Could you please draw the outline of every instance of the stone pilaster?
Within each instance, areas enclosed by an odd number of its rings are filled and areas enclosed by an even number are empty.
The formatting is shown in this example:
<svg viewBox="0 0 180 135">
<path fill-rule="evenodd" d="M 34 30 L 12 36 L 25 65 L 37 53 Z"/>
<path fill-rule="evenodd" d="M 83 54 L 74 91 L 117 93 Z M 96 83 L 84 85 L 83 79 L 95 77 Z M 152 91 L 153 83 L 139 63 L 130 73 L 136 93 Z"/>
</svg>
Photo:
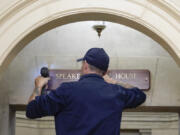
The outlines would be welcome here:
<svg viewBox="0 0 180 135">
<path fill-rule="evenodd" d="M 10 107 L 8 103 L 8 97 L 7 93 L 5 97 L 5 93 L 2 98 L 0 95 L 0 135 L 15 135 L 15 111 L 13 111 Z"/>
</svg>

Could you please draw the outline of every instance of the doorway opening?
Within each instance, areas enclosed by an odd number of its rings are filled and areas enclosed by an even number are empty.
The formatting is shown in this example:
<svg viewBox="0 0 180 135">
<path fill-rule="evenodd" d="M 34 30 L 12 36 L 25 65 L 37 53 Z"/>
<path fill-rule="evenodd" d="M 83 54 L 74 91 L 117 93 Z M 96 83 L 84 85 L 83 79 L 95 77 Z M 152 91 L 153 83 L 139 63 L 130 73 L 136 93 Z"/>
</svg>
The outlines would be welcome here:
<svg viewBox="0 0 180 135">
<path fill-rule="evenodd" d="M 177 84 L 180 79 L 178 75 L 179 70 L 176 64 L 169 54 L 156 42 L 144 34 L 126 26 L 110 22 L 106 22 L 106 28 L 102 31 L 100 39 L 95 30 L 91 27 L 98 22 L 94 21 L 85 21 L 65 25 L 58 27 L 47 32 L 38 37 L 28 44 L 16 57 L 9 66 L 3 77 L 4 81 L 2 84 L 7 87 L 8 85 L 8 90 L 11 94 L 11 103 L 15 102 L 18 103 L 26 103 L 28 98 L 33 90 L 34 84 L 34 78 L 39 75 L 39 72 L 42 66 L 46 66 L 51 69 L 80 69 L 80 65 L 76 61 L 77 58 L 82 57 L 87 50 L 92 47 L 101 47 L 105 49 L 110 56 L 110 69 L 146 69 L 150 70 L 152 78 L 151 79 L 151 89 L 145 94 L 149 95 L 145 104 L 151 106 L 158 104 L 161 106 L 166 105 L 176 105 L 176 103 L 169 102 L 173 96 L 175 101 L 179 99 L 175 92 L 178 90 Z M 27 127 L 21 131 L 18 126 L 17 132 L 25 132 L 25 129 L 31 129 L 27 132 L 36 132 L 33 124 L 37 124 L 40 120 L 34 121 L 27 121 L 31 123 L 25 124 L 33 127 Z M 131 128 L 127 129 L 125 128 L 121 133 L 128 134 L 140 134 L 140 131 L 144 131 L 137 128 Z M 176 119 L 172 122 L 178 122 L 177 114 L 169 114 L 167 115 Z M 48 118 L 42 123 L 51 123 L 50 128 L 52 125 L 53 118 Z M 171 128 L 172 132 L 177 132 L 178 128 L 176 126 Z M 158 94 L 160 90 L 166 91 L 163 96 Z M 48 130 L 38 131 L 40 133 L 48 133 Z M 163 76 L 167 76 L 172 79 L 165 80 Z M 18 117 L 23 112 L 18 112 L 16 116 Z M 50 129 L 49 132 L 54 133 L 54 129 Z M 171 74 L 176 74 L 176 80 Z M 151 128 L 147 128 L 147 132 L 152 129 Z M 168 128 L 164 126 L 161 130 Z M 171 91 L 171 97 L 168 96 Z M 167 67 L 167 63 L 171 63 Z M 19 120 L 23 120 L 24 116 Z M 144 113 L 139 113 L 143 116 Z M 41 128 L 41 125 L 36 126 Z M 19 96 L 23 98 L 16 98 Z M 164 69 L 165 66 L 168 69 Z"/>
</svg>

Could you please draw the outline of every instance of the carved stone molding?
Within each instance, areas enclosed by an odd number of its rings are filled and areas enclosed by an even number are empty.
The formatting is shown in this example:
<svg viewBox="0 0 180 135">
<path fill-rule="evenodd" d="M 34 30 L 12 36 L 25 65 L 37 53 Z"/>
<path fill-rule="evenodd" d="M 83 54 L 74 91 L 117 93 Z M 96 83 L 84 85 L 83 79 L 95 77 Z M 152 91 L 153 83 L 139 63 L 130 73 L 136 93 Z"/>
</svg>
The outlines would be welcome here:
<svg viewBox="0 0 180 135">
<path fill-rule="evenodd" d="M 139 130 L 140 135 L 151 135 L 151 130 L 149 129 L 143 129 Z"/>
<path fill-rule="evenodd" d="M 140 132 L 150 132 L 151 129 L 178 129 L 178 124 L 179 120 L 178 115 L 177 113 L 162 113 L 136 112 L 125 112 L 123 113 L 121 129 L 131 129 L 140 130 Z M 40 119 L 30 120 L 26 118 L 24 112 L 17 112 L 16 115 L 16 126 L 20 127 L 39 128 L 50 128 L 48 129 L 54 128 L 54 118 L 52 117 L 45 117 Z M 143 134 L 141 135 L 145 135 L 147 134 Z"/>
</svg>

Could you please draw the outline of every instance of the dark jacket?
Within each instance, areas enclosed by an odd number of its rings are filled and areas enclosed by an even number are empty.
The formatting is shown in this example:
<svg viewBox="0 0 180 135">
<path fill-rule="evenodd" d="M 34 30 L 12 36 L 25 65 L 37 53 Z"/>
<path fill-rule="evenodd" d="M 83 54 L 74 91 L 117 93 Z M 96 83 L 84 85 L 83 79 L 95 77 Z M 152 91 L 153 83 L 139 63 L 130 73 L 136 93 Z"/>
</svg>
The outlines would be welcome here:
<svg viewBox="0 0 180 135">
<path fill-rule="evenodd" d="M 70 82 L 61 84 L 61 86 L 47 95 L 39 96 L 34 100 L 30 102 L 27 106 L 26 115 L 29 118 L 39 118 L 45 116 L 55 116 L 55 120 L 56 134 L 59 135 L 120 135 L 120 125 L 122 113 L 123 109 L 128 108 L 132 108 L 136 107 L 145 101 L 146 95 L 142 91 L 137 88 L 127 89 L 119 85 L 109 84 L 105 82 L 103 78 L 95 74 L 88 74 L 81 77 L 79 81 L 75 82 Z"/>
</svg>

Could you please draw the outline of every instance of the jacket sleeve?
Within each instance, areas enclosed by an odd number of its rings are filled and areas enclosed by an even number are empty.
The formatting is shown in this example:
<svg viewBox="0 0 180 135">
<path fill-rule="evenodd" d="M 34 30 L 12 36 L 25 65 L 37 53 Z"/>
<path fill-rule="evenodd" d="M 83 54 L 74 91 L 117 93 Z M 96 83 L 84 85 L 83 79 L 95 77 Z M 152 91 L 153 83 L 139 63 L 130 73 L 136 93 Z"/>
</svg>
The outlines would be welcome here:
<svg viewBox="0 0 180 135">
<path fill-rule="evenodd" d="M 44 116 L 52 116 L 56 115 L 56 114 L 64 109 L 66 105 L 65 98 L 65 91 L 66 87 L 63 83 L 60 87 L 55 90 L 52 90 L 49 94 L 40 96 L 38 96 L 34 99 L 36 100 L 31 101 L 27 106 L 26 111 L 26 115 L 27 117 L 32 119 L 35 118 L 40 118 Z"/>
<path fill-rule="evenodd" d="M 128 88 L 121 87 L 121 88 L 123 92 L 122 92 L 124 96 L 124 109 L 129 108 L 134 108 L 140 105 L 145 102 L 146 98 L 146 96 L 143 91 L 138 88 L 134 87 L 135 88 L 126 89 Z"/>
</svg>

